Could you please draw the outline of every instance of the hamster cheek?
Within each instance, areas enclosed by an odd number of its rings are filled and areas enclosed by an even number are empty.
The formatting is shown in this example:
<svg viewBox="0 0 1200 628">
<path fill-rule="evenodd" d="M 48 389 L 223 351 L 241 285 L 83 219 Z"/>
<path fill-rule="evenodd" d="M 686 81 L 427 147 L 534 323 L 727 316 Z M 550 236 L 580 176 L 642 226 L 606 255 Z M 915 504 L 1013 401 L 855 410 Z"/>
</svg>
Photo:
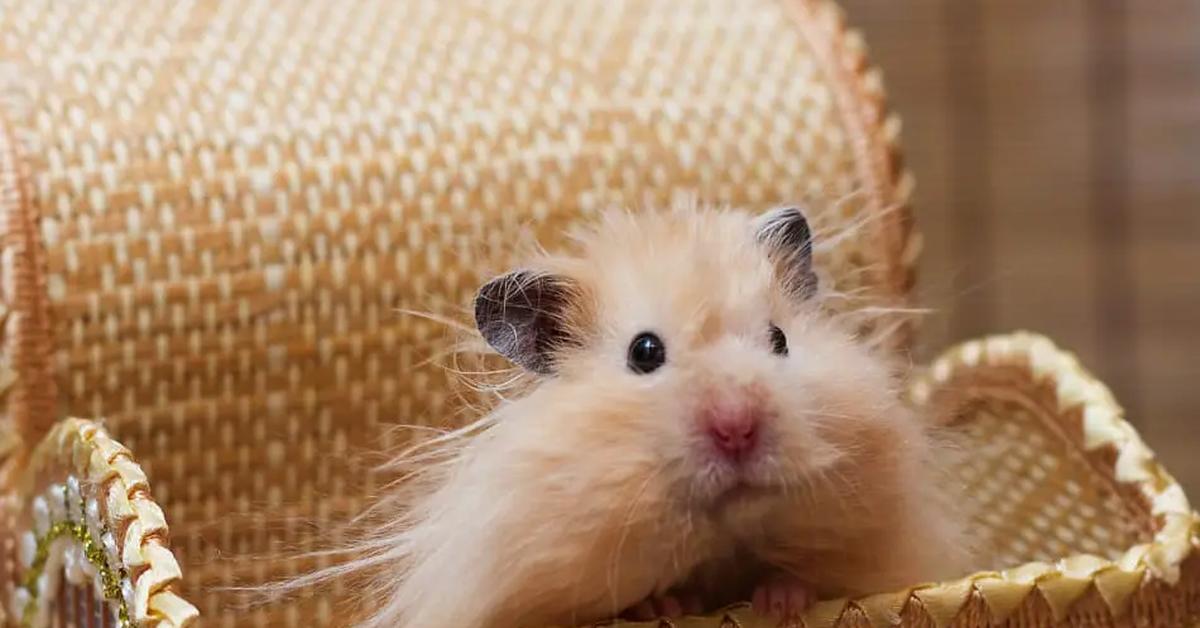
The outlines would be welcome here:
<svg viewBox="0 0 1200 628">
<path fill-rule="evenodd" d="M 820 474 L 836 464 L 844 457 L 845 453 L 840 443 L 827 437 L 823 426 L 833 419 L 819 408 L 811 404 L 811 400 L 797 398 L 789 399 L 785 395 L 776 397 L 776 413 L 769 425 L 768 438 L 764 441 L 769 447 L 767 459 L 785 467 L 784 472 L 801 480 L 804 476 Z"/>
<path fill-rule="evenodd" d="M 623 518 L 630 509 L 645 511 L 658 518 L 670 518 L 676 514 L 667 493 L 679 470 L 679 434 L 672 430 L 671 403 L 664 403 L 664 396 L 651 394 L 617 381 L 593 381 L 557 386 L 538 398 L 541 409 L 536 417 L 529 413 L 514 417 L 526 425 L 513 425 L 509 455 L 518 461 L 527 482 L 540 488 L 551 508 L 587 509 L 593 517 L 606 520 Z"/>
</svg>

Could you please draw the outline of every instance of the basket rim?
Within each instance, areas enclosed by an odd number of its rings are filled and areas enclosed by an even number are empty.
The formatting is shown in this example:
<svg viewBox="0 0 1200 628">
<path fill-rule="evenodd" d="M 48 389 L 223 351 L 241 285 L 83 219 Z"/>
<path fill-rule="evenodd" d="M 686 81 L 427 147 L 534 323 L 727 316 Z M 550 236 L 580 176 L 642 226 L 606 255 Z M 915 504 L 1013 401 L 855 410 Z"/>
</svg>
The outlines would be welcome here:
<svg viewBox="0 0 1200 628">
<path fill-rule="evenodd" d="M 9 356 L 9 364 L 0 368 L 0 401 L 6 411 L 0 419 L 0 439 L 19 454 L 42 438 L 56 418 L 56 388 L 51 357 L 54 344 L 52 323 L 45 277 L 45 253 L 37 224 L 37 212 L 32 199 L 32 184 L 21 141 L 0 100 L 0 255 L 0 353 Z"/>
<path fill-rule="evenodd" d="M 91 577 L 102 587 L 116 589 L 105 593 L 110 603 L 119 603 L 129 625 L 139 625 L 152 620 L 156 625 L 182 627 L 192 625 L 200 612 L 174 591 L 183 575 L 170 547 L 165 515 L 150 495 L 147 477 L 128 449 L 110 437 L 97 422 L 69 417 L 55 424 L 34 450 L 22 478 L 22 507 L 31 509 L 27 529 L 14 531 L 22 545 L 32 548 L 48 545 L 55 525 L 71 528 L 88 539 L 75 538 L 74 543 L 82 545 L 89 561 L 94 560 L 87 548 L 90 543 L 102 557 L 95 557 L 97 574 Z M 49 492 L 71 494 L 69 487 L 81 483 L 93 485 L 98 494 L 84 499 L 77 508 L 67 502 L 62 519 L 57 519 L 47 505 Z M 13 587 L 13 604 L 23 599 L 27 609 L 39 603 L 37 592 L 30 592 L 24 584 L 28 578 L 43 579 L 27 550 L 19 557 L 22 580 Z M 49 484 L 46 491 L 38 490 L 40 484 Z M 99 530 L 101 538 L 94 538 Z"/>
<path fill-rule="evenodd" d="M 903 158 L 900 116 L 890 109 L 881 70 L 870 61 L 865 41 L 860 32 L 850 26 L 843 9 L 833 0 L 783 0 L 784 10 L 827 80 L 837 114 L 850 137 L 858 179 L 862 182 L 869 202 L 866 213 L 881 225 L 874 233 L 888 263 L 882 282 L 891 296 L 903 304 L 911 303 L 915 296 L 916 268 L 922 243 L 911 203 L 915 180 Z M 910 319 L 897 334 L 897 347 L 912 349 L 917 322 Z"/>
<path fill-rule="evenodd" d="M 911 383 L 912 400 L 918 404 L 927 403 L 937 388 L 975 370 L 1014 366 L 1027 371 L 1031 383 L 1053 385 L 1057 417 L 1072 411 L 1080 413 L 1082 433 L 1077 445 L 1095 464 L 1105 449 L 1113 453 L 1109 467 L 1115 486 L 1133 493 L 1143 500 L 1155 522 L 1151 541 L 1133 545 L 1114 561 L 1081 553 L 1060 559 L 1053 564 L 1035 562 L 1000 571 L 981 572 L 956 581 L 917 589 L 912 592 L 930 607 L 964 599 L 962 590 L 977 589 L 989 603 L 995 619 L 1001 621 L 1036 587 L 1058 617 L 1064 614 L 1092 583 L 1115 616 L 1126 613 L 1131 596 L 1146 578 L 1172 585 L 1180 583 L 1182 564 L 1200 544 L 1200 518 L 1191 507 L 1182 487 L 1155 458 L 1107 387 L 1082 366 L 1076 356 L 1056 346 L 1049 338 L 1035 333 L 1020 331 L 964 342 L 946 351 Z M 1081 582 L 1086 586 L 1069 587 L 1052 586 L 1062 580 Z M 995 604 L 1002 598 L 1018 598 L 1010 604 Z"/>
</svg>

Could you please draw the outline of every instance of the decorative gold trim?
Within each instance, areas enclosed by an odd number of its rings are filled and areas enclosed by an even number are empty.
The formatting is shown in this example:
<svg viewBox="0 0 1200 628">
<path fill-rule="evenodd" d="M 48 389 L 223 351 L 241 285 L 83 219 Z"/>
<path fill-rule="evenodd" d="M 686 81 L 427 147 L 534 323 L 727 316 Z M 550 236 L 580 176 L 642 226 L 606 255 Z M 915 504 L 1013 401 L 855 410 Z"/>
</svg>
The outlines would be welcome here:
<svg viewBox="0 0 1200 628">
<path fill-rule="evenodd" d="M 25 576 L 23 587 L 28 593 L 29 597 L 26 603 L 22 620 L 25 625 L 33 627 L 40 598 L 39 583 L 47 561 L 51 544 L 60 538 L 69 537 L 80 545 L 86 558 L 97 570 L 104 597 L 111 603 L 117 605 L 117 616 L 122 628 L 133 628 L 128 607 L 121 595 L 121 581 L 128 581 L 128 575 L 124 568 L 120 568 L 119 574 L 114 572 L 107 562 L 101 543 L 92 537 L 85 523 L 66 520 L 52 523 L 46 533 L 37 540 L 37 549 L 33 562 Z M 81 499 L 81 513 L 83 506 Z"/>
<path fill-rule="evenodd" d="M 24 618 L 27 624 L 35 618 L 41 601 L 38 590 L 53 540 L 69 537 L 79 543 L 89 563 L 96 567 L 98 582 L 105 598 L 114 603 L 123 628 L 151 624 L 164 628 L 190 626 L 198 615 L 197 609 L 173 592 L 182 572 L 167 545 L 167 526 L 161 510 L 150 496 L 147 478 L 128 450 L 108 436 L 96 423 L 79 419 L 67 419 L 55 425 L 31 455 L 25 479 L 26 493 L 33 527 L 40 533 L 33 544 L 36 548 L 26 562 L 29 571 L 22 575 L 17 595 L 26 595 Z M 38 487 L 62 479 L 70 488 L 78 477 L 78 499 L 65 487 L 66 516 L 52 522 L 38 512 Z"/>
</svg>

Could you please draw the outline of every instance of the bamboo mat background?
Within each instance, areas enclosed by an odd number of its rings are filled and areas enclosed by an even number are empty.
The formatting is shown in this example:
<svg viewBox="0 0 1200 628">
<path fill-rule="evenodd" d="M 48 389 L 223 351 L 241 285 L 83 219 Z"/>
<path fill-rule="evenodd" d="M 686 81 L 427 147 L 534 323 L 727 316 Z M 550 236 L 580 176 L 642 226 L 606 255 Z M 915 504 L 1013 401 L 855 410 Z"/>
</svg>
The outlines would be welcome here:
<svg viewBox="0 0 1200 628">
<path fill-rule="evenodd" d="M 958 339 L 1021 327 L 1045 333 L 1070 350 L 1112 387 L 1134 423 L 1196 501 L 1200 496 L 1200 2 L 1193 0 L 1120 1 L 1116 0 L 843 0 L 851 22 L 863 31 L 874 61 L 883 68 L 893 108 L 903 116 L 906 157 L 917 178 L 916 212 L 926 243 L 920 280 L 925 304 L 936 310 L 925 323 L 925 356 Z"/>
</svg>

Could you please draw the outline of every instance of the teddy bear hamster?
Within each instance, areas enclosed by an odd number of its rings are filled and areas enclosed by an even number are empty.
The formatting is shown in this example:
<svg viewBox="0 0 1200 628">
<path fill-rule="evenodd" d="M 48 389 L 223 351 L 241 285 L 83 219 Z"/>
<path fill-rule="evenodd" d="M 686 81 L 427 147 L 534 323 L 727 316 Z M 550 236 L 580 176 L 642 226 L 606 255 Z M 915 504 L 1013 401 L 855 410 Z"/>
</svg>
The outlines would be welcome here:
<svg viewBox="0 0 1200 628">
<path fill-rule="evenodd" d="M 896 368 L 822 307 L 823 292 L 813 265 L 813 236 L 803 210 L 785 207 L 759 215 L 733 210 L 687 208 L 605 214 L 574 237 L 563 252 L 536 254 L 524 265 L 481 286 L 473 304 L 478 333 L 490 348 L 532 377 L 531 384 L 468 427 L 442 436 L 422 449 L 420 467 L 381 501 L 388 523 L 360 544 L 358 557 L 337 569 L 372 572 L 363 597 L 372 601 L 359 625 L 375 628 L 492 628 L 568 626 L 620 617 L 641 619 L 704 612 L 740 600 L 783 619 L 798 614 L 818 597 L 863 594 L 958 574 L 963 520 L 954 513 L 952 489 L 939 473 L 947 453 L 933 427 L 903 402 Z"/>
</svg>

